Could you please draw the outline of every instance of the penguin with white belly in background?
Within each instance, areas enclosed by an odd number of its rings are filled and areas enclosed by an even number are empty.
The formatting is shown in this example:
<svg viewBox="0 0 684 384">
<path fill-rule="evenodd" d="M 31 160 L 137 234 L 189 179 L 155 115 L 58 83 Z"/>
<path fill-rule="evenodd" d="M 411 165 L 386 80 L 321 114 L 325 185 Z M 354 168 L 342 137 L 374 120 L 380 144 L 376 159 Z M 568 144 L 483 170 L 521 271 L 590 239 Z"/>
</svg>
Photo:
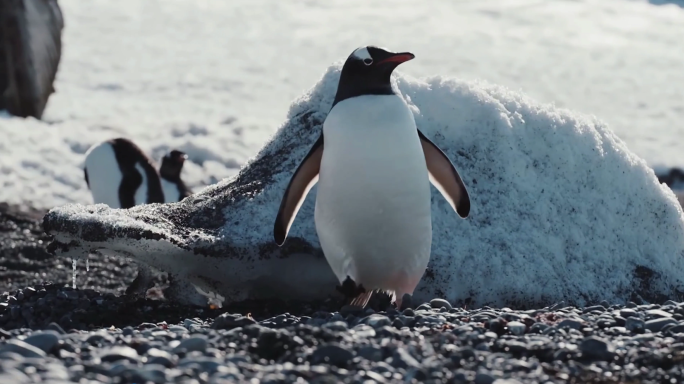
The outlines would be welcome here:
<svg viewBox="0 0 684 384">
<path fill-rule="evenodd" d="M 162 188 L 164 193 L 165 202 L 169 203 L 182 201 L 185 198 L 192 195 L 192 191 L 185 185 L 181 178 L 181 174 L 185 160 L 189 157 L 185 153 L 174 149 L 164 156 L 162 160 L 159 172 L 161 177 Z"/>
<path fill-rule="evenodd" d="M 134 143 L 130 140 L 125 138 L 115 138 L 95 144 L 86 153 L 84 172 L 85 181 L 92 195 L 94 204 L 106 204 L 112 208 L 125 209 L 141 204 L 158 203 L 165 203 L 160 176 L 151 159 Z M 149 288 L 153 287 L 153 273 L 147 265 L 138 264 L 138 274 L 126 290 L 126 294 L 132 297 L 143 296 Z"/>
<path fill-rule="evenodd" d="M 136 205 L 154 203 L 164 203 L 165 201 L 160 177 L 152 162 L 137 145 L 127 138 L 116 138 L 93 145 L 86 153 L 84 174 L 87 185 L 91 192 L 95 204 L 103 203 L 113 208 L 130 208 Z"/>
<path fill-rule="evenodd" d="M 384 291 L 394 298 L 395 303 L 399 308 L 404 294 L 412 295 L 426 269 L 430 257 L 432 236 L 430 182 L 436 187 L 460 217 L 467 218 L 470 210 L 469 194 L 460 176 L 447 156 L 417 128 L 412 113 L 404 99 L 392 88 L 390 80 L 393 70 L 399 65 L 414 58 L 410 52 L 396 53 L 374 46 L 357 48 L 347 59 L 342 69 L 335 99 L 326 119 L 320 136 L 294 173 L 284 193 L 274 226 L 274 239 L 279 246 L 283 244 L 297 213 L 309 190 L 318 182 L 314 216 L 316 229 L 324 255 L 347 295 L 352 297 L 351 305 L 365 307 L 373 291 Z"/>
</svg>

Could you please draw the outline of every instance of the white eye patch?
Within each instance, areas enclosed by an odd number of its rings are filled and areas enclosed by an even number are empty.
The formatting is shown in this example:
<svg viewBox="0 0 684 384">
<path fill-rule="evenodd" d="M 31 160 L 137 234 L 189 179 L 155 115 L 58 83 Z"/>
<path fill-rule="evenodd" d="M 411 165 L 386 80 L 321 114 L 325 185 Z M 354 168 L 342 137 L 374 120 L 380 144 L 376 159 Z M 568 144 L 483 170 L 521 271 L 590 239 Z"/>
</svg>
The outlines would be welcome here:
<svg viewBox="0 0 684 384">
<path fill-rule="evenodd" d="M 367 47 L 362 47 L 355 50 L 352 55 L 357 58 L 364 62 L 364 64 L 368 65 L 372 64 L 373 60 L 373 59 L 367 49 Z"/>
</svg>

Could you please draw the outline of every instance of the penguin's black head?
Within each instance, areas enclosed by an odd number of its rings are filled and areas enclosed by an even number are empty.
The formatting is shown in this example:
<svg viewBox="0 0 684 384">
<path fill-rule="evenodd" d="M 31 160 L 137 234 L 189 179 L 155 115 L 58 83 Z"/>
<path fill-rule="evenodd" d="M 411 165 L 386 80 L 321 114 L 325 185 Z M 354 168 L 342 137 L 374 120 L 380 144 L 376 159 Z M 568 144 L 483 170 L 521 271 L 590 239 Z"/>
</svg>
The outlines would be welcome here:
<svg viewBox="0 0 684 384">
<path fill-rule="evenodd" d="M 333 103 L 333 107 L 340 101 L 350 98 L 363 95 L 389 95 L 394 94 L 390 81 L 391 75 L 394 69 L 402 63 L 411 60 L 416 56 L 408 52 L 395 53 L 385 49 L 373 46 L 367 46 L 358 48 L 352 52 L 346 61 L 342 69 L 338 86 L 337 94 Z"/>
<path fill-rule="evenodd" d="M 183 165 L 188 156 L 183 152 L 177 150 L 173 150 L 163 157 L 160 169 L 160 175 L 166 179 L 171 181 L 179 180 Z"/>
</svg>

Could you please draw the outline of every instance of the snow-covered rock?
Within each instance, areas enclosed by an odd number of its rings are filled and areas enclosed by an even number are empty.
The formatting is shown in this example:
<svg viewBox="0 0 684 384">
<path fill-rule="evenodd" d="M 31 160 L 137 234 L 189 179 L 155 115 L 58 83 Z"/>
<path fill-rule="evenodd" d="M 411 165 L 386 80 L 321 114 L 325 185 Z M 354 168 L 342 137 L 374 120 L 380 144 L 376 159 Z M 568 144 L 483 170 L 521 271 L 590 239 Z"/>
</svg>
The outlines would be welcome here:
<svg viewBox="0 0 684 384">
<path fill-rule="evenodd" d="M 526 96 L 495 85 L 436 77 L 418 80 L 397 73 L 395 85 L 412 106 L 418 128 L 445 151 L 457 167 L 469 191 L 473 208 L 465 221 L 456 215 L 441 195 L 433 188 L 433 244 L 430 266 L 413 296 L 420 301 L 440 296 L 457 303 L 467 301 L 471 305 L 532 306 L 562 301 L 579 305 L 595 300 L 626 301 L 639 295 L 648 300 L 679 297 L 684 290 L 684 216 L 673 192 L 657 180 L 654 172 L 599 119 L 537 103 Z M 65 205 L 51 210 L 44 219 L 45 230 L 56 237 L 50 249 L 67 255 L 95 249 L 124 254 L 158 268 L 184 276 L 203 290 L 213 290 L 231 301 L 251 297 L 277 296 L 311 299 L 332 294 L 337 283 L 320 250 L 314 226 L 313 215 L 316 187 L 311 190 L 282 249 L 275 246 L 272 231 L 281 196 L 294 170 L 315 140 L 334 97 L 341 65 L 332 65 L 317 85 L 293 103 L 286 122 L 236 176 L 206 188 L 180 203 L 147 205 L 119 211 L 102 206 Z"/>
</svg>

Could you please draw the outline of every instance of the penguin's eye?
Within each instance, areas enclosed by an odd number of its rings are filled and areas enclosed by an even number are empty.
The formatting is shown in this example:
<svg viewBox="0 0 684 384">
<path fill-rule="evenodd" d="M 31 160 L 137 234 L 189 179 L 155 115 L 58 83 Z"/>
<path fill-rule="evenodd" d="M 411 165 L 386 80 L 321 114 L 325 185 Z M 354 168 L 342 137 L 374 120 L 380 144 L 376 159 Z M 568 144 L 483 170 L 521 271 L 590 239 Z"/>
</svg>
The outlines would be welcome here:
<svg viewBox="0 0 684 384">
<path fill-rule="evenodd" d="M 371 65 L 373 63 L 373 59 L 369 58 L 365 58 L 363 61 L 363 63 L 367 66 Z"/>
</svg>

